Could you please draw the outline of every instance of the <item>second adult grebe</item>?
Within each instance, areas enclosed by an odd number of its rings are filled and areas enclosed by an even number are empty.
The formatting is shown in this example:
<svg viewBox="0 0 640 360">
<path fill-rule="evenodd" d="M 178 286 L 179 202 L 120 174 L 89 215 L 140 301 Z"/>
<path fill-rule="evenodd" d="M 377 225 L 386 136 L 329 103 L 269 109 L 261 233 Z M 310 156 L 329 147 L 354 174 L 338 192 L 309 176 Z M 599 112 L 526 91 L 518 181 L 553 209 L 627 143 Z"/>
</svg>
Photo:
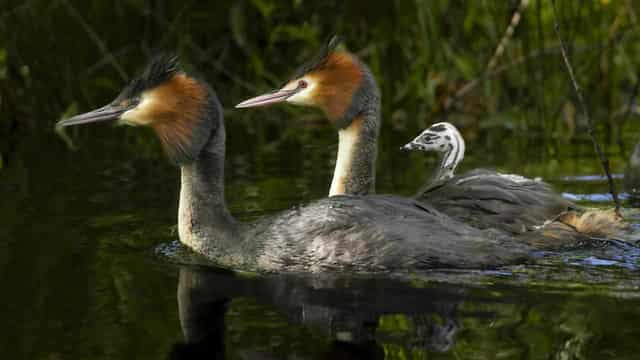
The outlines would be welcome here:
<svg viewBox="0 0 640 360">
<path fill-rule="evenodd" d="M 380 123 L 380 96 L 375 80 L 368 67 L 352 54 L 336 50 L 339 40 L 334 36 L 314 59 L 301 67 L 282 88 L 270 92 L 244 101 L 235 106 L 239 108 L 250 108 L 285 102 L 300 105 L 320 108 L 338 129 L 339 141 L 337 158 L 329 196 L 344 195 L 365 195 L 375 192 L 375 166 Z M 485 228 L 491 227 L 494 222 L 484 225 L 484 220 L 471 218 L 467 213 L 473 211 L 474 206 L 491 206 L 491 193 L 487 192 L 485 198 L 477 197 L 475 202 L 457 201 L 462 194 L 433 190 L 420 197 L 423 203 L 451 203 L 453 207 L 450 212 L 457 220 L 470 221 L 473 225 Z M 591 212 L 588 217 L 582 217 L 583 213 L 576 213 L 569 211 L 566 219 L 572 219 L 570 225 L 580 232 L 589 231 L 584 235 L 591 235 L 593 230 L 599 235 L 607 235 L 623 226 L 620 217 L 614 212 Z M 552 214 L 544 220 L 553 221 L 566 210 L 571 210 L 569 204 L 547 188 L 538 199 L 544 214 Z M 512 212 L 504 216 L 515 216 L 509 221 L 511 232 L 521 232 L 529 230 L 528 225 L 535 221 L 521 217 L 523 212 Z M 502 188 L 505 198 L 517 196 L 507 188 Z M 594 222 L 592 216 L 596 216 L 599 220 Z M 581 222 L 582 226 L 577 226 L 576 220 Z M 535 188 L 541 188 L 543 184 L 538 184 Z"/>
</svg>

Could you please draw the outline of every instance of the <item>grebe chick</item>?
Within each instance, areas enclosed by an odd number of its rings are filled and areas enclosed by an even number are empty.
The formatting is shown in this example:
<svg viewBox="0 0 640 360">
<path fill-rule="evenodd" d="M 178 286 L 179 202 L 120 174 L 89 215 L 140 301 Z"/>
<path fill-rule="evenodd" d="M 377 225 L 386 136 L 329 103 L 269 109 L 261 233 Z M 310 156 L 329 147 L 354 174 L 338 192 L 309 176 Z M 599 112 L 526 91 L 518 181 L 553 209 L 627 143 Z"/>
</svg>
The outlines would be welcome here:
<svg viewBox="0 0 640 360">
<path fill-rule="evenodd" d="M 375 192 L 375 166 L 380 123 L 380 94 L 370 69 L 354 55 L 344 51 L 335 50 L 339 40 L 334 36 L 314 59 L 300 67 L 283 87 L 262 95 L 241 102 L 235 107 L 240 108 L 259 107 L 283 102 L 321 109 L 338 130 L 339 139 L 338 152 L 329 196 L 344 195 L 365 195 Z M 467 182 L 460 189 L 465 189 L 474 184 L 476 197 L 471 201 L 457 201 L 464 198 L 464 193 L 447 193 L 449 187 L 439 190 L 436 186 L 423 194 L 422 200 L 438 206 L 444 212 L 443 204 L 455 203 L 449 211 L 456 218 L 484 228 L 490 227 L 493 221 L 487 225 L 481 220 L 473 219 L 467 215 L 472 209 L 466 207 L 478 207 L 489 212 L 499 211 L 501 207 L 494 208 L 492 196 L 497 195 L 486 189 L 501 188 L 499 203 L 516 202 L 518 210 L 524 204 L 538 204 L 533 216 L 516 211 L 505 214 L 499 212 L 493 215 L 502 222 L 498 228 L 509 228 L 513 234 L 529 230 L 533 224 L 539 225 L 571 207 L 570 203 L 551 191 L 544 183 L 525 181 L 519 184 L 516 178 L 505 182 L 506 178 L 499 176 L 485 177 L 486 171 L 475 171 L 465 175 Z M 506 183 L 516 184 L 516 191 L 505 187 Z M 471 181 L 473 177 L 482 178 L 477 181 Z M 442 176 L 448 176 L 446 168 Z M 619 221 L 612 219 L 615 224 Z"/>
<path fill-rule="evenodd" d="M 463 138 L 456 127 L 449 123 L 445 122 L 441 122 L 432 125 L 411 141 L 403 146 L 401 150 L 419 150 L 427 152 L 431 151 L 436 152 L 441 154 L 440 163 L 433 174 L 431 182 L 433 183 L 450 179 L 454 177 L 454 172 L 458 165 L 464 159 L 465 151 L 465 143 Z"/>
<path fill-rule="evenodd" d="M 214 91 L 203 81 L 181 71 L 176 58 L 158 57 L 153 59 L 141 76 L 131 82 L 114 101 L 101 108 L 61 121 L 59 126 L 65 126 L 115 120 L 125 124 L 147 126 L 154 130 L 169 158 L 180 166 L 181 178 L 178 218 L 179 239 L 183 244 L 213 260 L 219 266 L 239 270 L 274 272 L 290 271 L 299 272 L 341 271 L 360 272 L 406 271 L 438 267 L 484 268 L 526 260 L 533 247 L 513 241 L 512 237 L 493 231 L 482 231 L 454 220 L 429 206 L 412 199 L 390 196 L 375 195 L 362 197 L 340 196 L 318 200 L 262 219 L 252 224 L 239 224 L 227 209 L 224 196 L 225 131 L 222 108 Z"/>
<path fill-rule="evenodd" d="M 411 141 L 401 148 L 405 150 L 433 151 L 439 153 L 441 160 L 429 184 L 417 194 L 417 198 L 430 204 L 440 211 L 456 219 L 479 228 L 496 228 L 516 234 L 534 230 L 546 223 L 557 220 L 571 222 L 576 220 L 575 214 L 583 214 L 584 211 L 552 190 L 550 185 L 542 181 L 530 179 L 516 174 L 507 174 L 485 169 L 475 169 L 461 175 L 455 175 L 455 170 L 464 158 L 465 148 L 465 141 L 456 127 L 449 122 L 440 122 L 432 125 Z"/>
</svg>

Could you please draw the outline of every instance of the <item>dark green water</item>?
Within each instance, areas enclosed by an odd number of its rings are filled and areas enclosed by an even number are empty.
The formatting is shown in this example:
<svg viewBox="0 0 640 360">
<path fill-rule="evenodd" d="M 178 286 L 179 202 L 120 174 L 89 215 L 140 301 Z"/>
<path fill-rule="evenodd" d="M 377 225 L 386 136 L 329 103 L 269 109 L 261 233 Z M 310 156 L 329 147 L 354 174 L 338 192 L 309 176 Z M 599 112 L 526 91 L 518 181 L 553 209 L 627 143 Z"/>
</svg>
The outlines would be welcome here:
<svg viewBox="0 0 640 360">
<path fill-rule="evenodd" d="M 284 107 L 242 112 L 231 109 L 233 104 L 277 85 L 331 33 L 343 34 L 349 48 L 370 64 L 383 92 L 383 124 L 378 165 L 378 192 L 411 195 L 428 178 L 435 159 L 418 154 L 407 155 L 396 150 L 426 125 L 444 118 L 443 102 L 461 85 L 482 75 L 519 1 L 489 2 L 454 1 L 386 1 L 374 5 L 367 1 L 222 1 L 205 3 L 176 1 L 0 1 L 0 278 L 3 282 L 0 337 L 0 359 L 216 359 L 637 359 L 640 352 L 640 250 L 624 243 L 543 257 L 535 264 L 491 271 L 434 271 L 402 277 L 306 276 L 256 276 L 176 263 L 176 222 L 179 170 L 167 163 L 150 131 L 103 125 L 68 130 L 70 143 L 52 130 L 55 122 L 64 116 L 96 107 L 111 99 L 157 47 L 177 51 L 188 68 L 199 71 L 218 92 L 226 109 L 227 139 L 226 187 L 228 204 L 235 215 L 246 220 L 327 195 L 337 145 L 337 136 L 318 113 Z M 558 53 L 548 2 L 533 0 L 499 64 L 508 69 L 480 85 L 448 112 L 448 119 L 461 127 L 469 142 L 462 170 L 487 166 L 549 181 L 561 192 L 587 206 L 612 207 L 596 160 Z M 638 3 L 595 0 L 559 3 L 561 21 L 572 50 L 573 61 L 616 174 L 622 174 L 632 145 L 637 141 L 637 114 L 621 117 L 619 109 L 627 103 L 637 79 L 639 33 L 633 15 Z M 638 213 L 627 204 L 624 212 L 636 227 L 640 224 Z"/>
<path fill-rule="evenodd" d="M 224 352 L 228 358 L 422 358 L 635 358 L 638 351 L 639 294 L 638 251 L 627 247 L 606 247 L 543 260 L 539 265 L 507 268 L 499 272 L 432 272 L 404 278 L 314 277 L 273 276 L 266 278 L 232 275 L 177 265 L 157 254 L 156 247 L 168 248 L 175 239 L 178 170 L 165 162 L 156 145 L 130 144 L 146 134 L 143 130 L 98 125 L 77 136 L 77 151 L 70 151 L 56 135 L 37 135 L 17 142 L 1 173 L 2 219 L 0 263 L 4 285 L 2 315 L 4 322 L 0 352 L 12 359 L 129 359 L 177 357 L 212 358 Z M 251 147 L 256 136 L 230 117 L 227 187 L 230 206 L 242 217 L 249 218 L 325 194 L 330 178 L 335 136 L 329 127 L 302 131 L 312 134 L 307 143 L 277 143 L 262 152 Z M 393 151 L 406 135 L 394 134 L 382 148 L 380 187 L 408 194 L 427 177 L 429 164 L 416 157 Z M 548 173 L 559 190 L 580 194 L 606 193 L 604 182 L 566 181 L 563 176 L 581 174 L 571 164 L 591 161 L 587 143 L 584 157 L 563 161 L 558 170 L 549 170 L 548 160 L 535 160 L 535 147 L 527 163 L 513 164 L 508 169 L 525 174 Z M 525 154 L 505 155 L 488 161 L 472 157 L 464 165 L 511 163 Z M 503 145 L 487 150 L 497 154 Z"/>
</svg>

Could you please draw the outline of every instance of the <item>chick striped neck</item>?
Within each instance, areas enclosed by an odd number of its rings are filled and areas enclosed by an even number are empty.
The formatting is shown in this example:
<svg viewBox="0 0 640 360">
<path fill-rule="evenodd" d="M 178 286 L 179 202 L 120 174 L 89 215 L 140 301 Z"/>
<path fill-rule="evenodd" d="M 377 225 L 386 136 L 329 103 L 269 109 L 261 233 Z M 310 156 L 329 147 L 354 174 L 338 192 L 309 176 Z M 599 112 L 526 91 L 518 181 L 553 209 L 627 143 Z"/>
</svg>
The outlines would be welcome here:
<svg viewBox="0 0 640 360">
<path fill-rule="evenodd" d="M 449 123 L 444 122 L 434 124 L 431 126 L 410 143 L 413 149 L 419 149 L 425 151 L 434 151 L 441 154 L 440 162 L 433 175 L 432 182 L 447 180 L 454 177 L 457 166 L 463 160 L 465 151 L 465 143 L 462 136 L 455 126 Z"/>
<path fill-rule="evenodd" d="M 442 153 L 441 159 L 438 167 L 434 174 L 433 181 L 447 180 L 454 177 L 457 166 L 463 160 L 464 154 L 464 141 L 460 136 L 456 142 L 454 137 L 446 146 L 447 150 Z"/>
</svg>

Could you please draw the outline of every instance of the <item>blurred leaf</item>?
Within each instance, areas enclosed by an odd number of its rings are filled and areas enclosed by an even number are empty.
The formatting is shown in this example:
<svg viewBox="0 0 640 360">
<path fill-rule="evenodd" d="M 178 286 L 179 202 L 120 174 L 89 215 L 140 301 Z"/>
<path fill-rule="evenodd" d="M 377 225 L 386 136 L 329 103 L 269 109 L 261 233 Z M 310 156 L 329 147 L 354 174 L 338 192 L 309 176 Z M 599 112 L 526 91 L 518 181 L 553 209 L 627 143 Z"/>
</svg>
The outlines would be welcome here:
<svg viewBox="0 0 640 360">
<path fill-rule="evenodd" d="M 318 29 L 314 27 L 307 23 L 304 23 L 300 25 L 278 25 L 274 27 L 270 35 L 271 42 L 275 42 L 276 40 L 285 39 L 288 41 L 297 40 L 303 41 L 309 43 L 317 43 L 317 39 L 319 38 Z"/>
<path fill-rule="evenodd" d="M 245 1 L 235 1 L 230 10 L 230 20 L 231 32 L 236 45 L 242 48 L 245 48 L 247 44 L 246 37 L 246 17 L 244 13 L 245 9 L 244 7 Z"/>
<path fill-rule="evenodd" d="M 109 228 L 120 225 L 126 224 L 130 224 L 140 220 L 140 216 L 133 214 L 120 214 L 116 215 L 107 215 L 99 217 L 93 217 L 89 223 L 89 226 L 95 227 L 97 228 L 102 227 Z"/>
<path fill-rule="evenodd" d="M 474 69 L 473 63 L 473 59 L 460 56 L 451 53 L 451 57 L 456 67 L 462 74 L 464 78 L 470 80 L 479 75 Z"/>
<path fill-rule="evenodd" d="M 276 9 L 276 3 L 268 0 L 251 0 L 251 2 L 264 18 L 268 19 L 272 18 L 271 17 L 272 12 Z"/>
<path fill-rule="evenodd" d="M 577 122 L 576 119 L 576 113 L 577 115 L 576 109 L 572 101 L 566 101 L 562 108 L 562 113 L 564 122 L 566 126 L 567 130 L 564 137 L 566 140 L 570 139 L 574 136 Z"/>
<path fill-rule="evenodd" d="M 22 65 L 19 69 L 19 71 L 22 77 L 26 79 L 29 79 L 31 74 L 29 66 L 25 65 Z"/>
<path fill-rule="evenodd" d="M 58 126 L 56 122 L 56 125 L 54 129 L 56 134 L 60 137 L 69 149 L 74 150 L 76 149 L 72 139 L 70 137 L 66 131 L 67 127 Z M 63 114 L 59 117 L 58 122 L 77 114 L 78 112 L 77 110 L 78 106 L 76 102 L 72 102 L 67 108 Z"/>
<path fill-rule="evenodd" d="M 389 332 L 407 332 L 412 330 L 413 325 L 410 321 L 405 314 L 391 314 L 380 316 L 378 322 L 378 329 L 382 331 Z"/>
</svg>

